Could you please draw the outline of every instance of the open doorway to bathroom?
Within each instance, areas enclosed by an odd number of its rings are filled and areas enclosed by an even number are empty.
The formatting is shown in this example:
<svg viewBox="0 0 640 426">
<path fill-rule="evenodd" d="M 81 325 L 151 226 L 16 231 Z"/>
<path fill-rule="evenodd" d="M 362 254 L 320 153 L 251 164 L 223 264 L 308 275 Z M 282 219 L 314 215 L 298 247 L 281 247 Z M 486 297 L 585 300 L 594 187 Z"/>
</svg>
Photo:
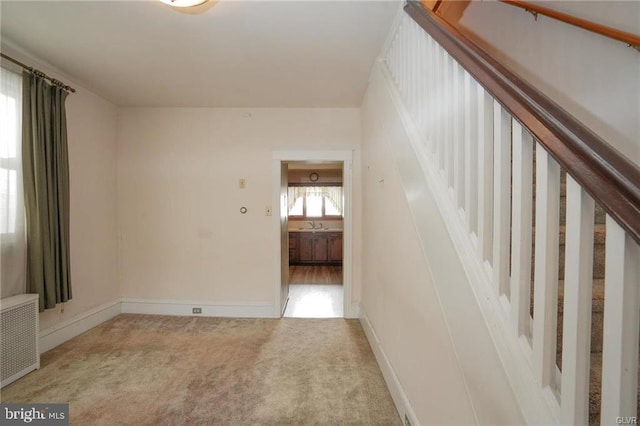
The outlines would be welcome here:
<svg viewBox="0 0 640 426">
<path fill-rule="evenodd" d="M 287 162 L 287 188 L 288 278 L 289 288 L 288 299 L 283 317 L 321 318 L 344 317 L 344 273 L 343 269 L 344 237 L 344 177 L 343 162 L 294 162 Z"/>
</svg>

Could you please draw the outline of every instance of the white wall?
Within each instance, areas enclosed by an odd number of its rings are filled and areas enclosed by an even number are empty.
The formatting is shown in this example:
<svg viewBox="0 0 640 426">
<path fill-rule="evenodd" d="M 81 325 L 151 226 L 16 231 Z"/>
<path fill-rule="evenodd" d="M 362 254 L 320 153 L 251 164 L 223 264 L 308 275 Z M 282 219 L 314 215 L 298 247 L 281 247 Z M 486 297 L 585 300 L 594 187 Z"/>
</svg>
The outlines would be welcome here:
<svg viewBox="0 0 640 426">
<path fill-rule="evenodd" d="M 391 85 L 377 68 L 373 74 L 362 106 L 363 216 L 363 260 L 362 307 L 403 390 L 419 424 L 524 424 L 524 419 L 470 284 L 417 158 L 400 115 L 393 102 Z"/>
<path fill-rule="evenodd" d="M 362 307 L 369 319 L 421 424 L 475 424 L 471 405 L 466 392 L 464 382 L 440 307 L 430 271 L 426 261 L 396 165 L 391 145 L 401 138 L 407 139 L 394 109 L 380 81 L 373 79 L 365 96 L 362 108 L 363 144 L 363 209 L 366 213 L 363 217 L 363 264 Z"/>
<path fill-rule="evenodd" d="M 543 16 L 538 16 L 537 21 L 524 10 L 495 1 L 472 1 L 466 9 L 459 24 L 474 35 L 477 40 L 511 68 L 520 74 L 633 161 L 640 164 L 640 53 L 622 43 Z M 541 3 L 556 10 L 636 34 L 640 34 L 640 1 L 554 1 Z M 445 13 L 445 18 L 453 19 L 454 13 Z"/>
<path fill-rule="evenodd" d="M 42 64 L 14 47 L 3 44 L 2 51 L 37 68 L 75 88 L 77 92 L 69 95 L 66 102 L 70 177 L 70 243 L 72 300 L 65 304 L 63 314 L 60 306 L 40 314 L 40 330 L 50 330 L 61 324 L 74 319 L 102 305 L 117 301 L 120 297 L 117 273 L 116 159 L 117 109 L 115 105 L 86 89 L 77 82 Z"/>
<path fill-rule="evenodd" d="M 121 280 L 124 298 L 171 300 L 234 305 L 273 304 L 276 243 L 273 231 L 275 218 L 265 216 L 265 206 L 272 204 L 272 152 L 278 149 L 311 150 L 332 149 L 354 149 L 354 193 L 359 194 L 360 113 L 358 109 L 257 109 L 195 108 L 123 108 L 120 113 L 118 144 L 118 205 L 121 245 Z M 357 197 L 354 201 L 354 301 L 359 301 L 360 263 L 360 203 Z M 239 189 L 239 178 L 246 178 L 246 189 Z M 238 210 L 244 205 L 249 212 L 243 216 Z"/>
</svg>

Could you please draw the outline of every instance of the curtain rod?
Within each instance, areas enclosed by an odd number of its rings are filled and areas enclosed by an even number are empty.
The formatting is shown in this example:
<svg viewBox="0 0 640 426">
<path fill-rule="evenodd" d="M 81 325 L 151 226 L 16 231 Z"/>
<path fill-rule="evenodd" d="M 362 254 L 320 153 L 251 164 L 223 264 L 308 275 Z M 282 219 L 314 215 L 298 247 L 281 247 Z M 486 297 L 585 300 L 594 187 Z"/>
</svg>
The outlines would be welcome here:
<svg viewBox="0 0 640 426">
<path fill-rule="evenodd" d="M 54 78 L 48 76 L 41 71 L 27 65 L 5 54 L 0 52 L 0 56 L 5 59 L 8 60 L 25 69 L 50 81 L 54 84 L 70 92 L 75 93 L 76 91 L 75 89 Z"/>
</svg>

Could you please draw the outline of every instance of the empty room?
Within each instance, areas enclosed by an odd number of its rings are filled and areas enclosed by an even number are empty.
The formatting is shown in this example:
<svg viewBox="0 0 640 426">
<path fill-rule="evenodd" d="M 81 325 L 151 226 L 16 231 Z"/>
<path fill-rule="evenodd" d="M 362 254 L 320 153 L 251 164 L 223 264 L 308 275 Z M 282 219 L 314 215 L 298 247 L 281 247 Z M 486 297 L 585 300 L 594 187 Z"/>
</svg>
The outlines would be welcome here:
<svg viewBox="0 0 640 426">
<path fill-rule="evenodd" d="M 397 425 L 632 424 L 637 423 L 640 295 L 640 1 L 428 1 L 370 0 L 262 1 L 236 0 L 0 1 L 0 320 L 0 423 L 99 425 Z"/>
</svg>

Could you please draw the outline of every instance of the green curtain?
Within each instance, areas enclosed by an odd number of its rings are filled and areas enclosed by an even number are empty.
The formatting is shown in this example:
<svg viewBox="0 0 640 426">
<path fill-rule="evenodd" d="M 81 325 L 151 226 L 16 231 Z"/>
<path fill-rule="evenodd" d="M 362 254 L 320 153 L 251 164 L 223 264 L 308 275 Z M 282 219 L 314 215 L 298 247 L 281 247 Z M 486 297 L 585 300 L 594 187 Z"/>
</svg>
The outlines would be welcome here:
<svg viewBox="0 0 640 426">
<path fill-rule="evenodd" d="M 69 242 L 69 176 L 65 100 L 68 93 L 64 89 L 46 82 L 41 73 L 24 71 L 23 76 L 23 122 L 22 143 L 23 177 L 27 235 L 27 291 L 40 294 L 40 311 L 53 308 L 59 303 L 66 302 L 72 298 L 70 275 Z"/>
</svg>

